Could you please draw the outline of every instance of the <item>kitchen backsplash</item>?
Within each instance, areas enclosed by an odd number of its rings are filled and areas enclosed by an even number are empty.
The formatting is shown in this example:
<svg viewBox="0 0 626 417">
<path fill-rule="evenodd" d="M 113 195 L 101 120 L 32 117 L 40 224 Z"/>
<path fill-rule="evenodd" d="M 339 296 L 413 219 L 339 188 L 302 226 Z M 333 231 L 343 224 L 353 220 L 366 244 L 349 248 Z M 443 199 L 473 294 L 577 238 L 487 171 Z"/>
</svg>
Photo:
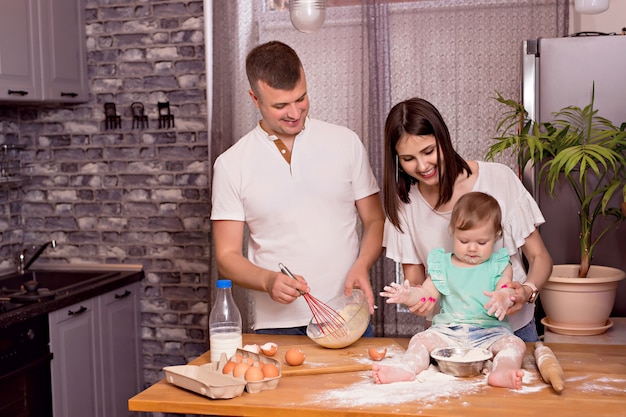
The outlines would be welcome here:
<svg viewBox="0 0 626 417">
<path fill-rule="evenodd" d="M 77 262 L 133 263 L 143 265 L 146 276 L 142 286 L 142 328 L 145 382 L 150 385 L 162 378 L 162 366 L 186 363 L 207 349 L 209 249 L 209 176 L 203 9 L 203 1 L 120 1 L 86 0 L 85 5 L 90 100 L 81 105 L 0 105 L 0 144 L 15 143 L 26 145 L 20 155 L 21 163 L 28 166 L 29 181 L 19 187 L 0 187 L 0 269 L 7 266 L 20 249 L 55 239 L 58 247 L 45 252 L 40 262 L 58 263 Z M 137 101 L 143 102 L 150 125 L 144 129 L 133 128 L 130 104 Z M 158 101 L 169 101 L 176 127 L 158 129 Z M 104 129 L 104 102 L 114 102 L 121 119 L 121 128 Z"/>
</svg>

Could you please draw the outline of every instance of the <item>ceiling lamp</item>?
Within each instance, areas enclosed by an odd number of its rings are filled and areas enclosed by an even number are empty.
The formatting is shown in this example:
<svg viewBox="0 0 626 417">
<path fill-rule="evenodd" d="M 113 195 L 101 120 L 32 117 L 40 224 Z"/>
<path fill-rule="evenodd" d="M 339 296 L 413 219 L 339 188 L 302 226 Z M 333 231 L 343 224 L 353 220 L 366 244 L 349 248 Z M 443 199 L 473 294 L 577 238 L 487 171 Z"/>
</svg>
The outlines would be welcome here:
<svg viewBox="0 0 626 417">
<path fill-rule="evenodd" d="M 596 14 L 601 13 L 605 11 L 609 8 L 609 0 L 575 0 L 575 11 L 579 13 L 586 14 Z"/>
<path fill-rule="evenodd" d="M 321 28 L 321 27 L 324 22 L 326 13 L 325 0 L 290 0 L 289 2 L 290 18 L 293 25 L 298 31 L 306 33 L 314 32 Z"/>
</svg>

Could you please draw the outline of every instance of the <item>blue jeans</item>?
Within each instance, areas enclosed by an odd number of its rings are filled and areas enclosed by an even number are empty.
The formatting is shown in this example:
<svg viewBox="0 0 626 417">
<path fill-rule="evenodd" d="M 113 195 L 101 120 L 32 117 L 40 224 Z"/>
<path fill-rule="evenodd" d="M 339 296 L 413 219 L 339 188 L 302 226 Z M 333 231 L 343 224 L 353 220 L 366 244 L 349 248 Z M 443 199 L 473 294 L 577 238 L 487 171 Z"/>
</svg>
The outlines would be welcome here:
<svg viewBox="0 0 626 417">
<path fill-rule="evenodd" d="M 434 324 L 429 328 L 424 331 L 424 334 L 434 333 L 439 335 L 441 339 L 446 340 L 446 346 L 456 346 L 461 347 L 470 346 L 474 348 L 481 348 L 488 349 L 493 343 L 502 338 L 512 336 L 512 332 L 508 327 L 500 326 L 485 328 L 465 324 L 457 325 Z"/>
<path fill-rule="evenodd" d="M 298 326 L 300 327 L 284 328 L 277 328 L 261 329 L 255 330 L 255 334 L 263 334 L 286 335 L 293 335 L 306 336 L 306 330 L 307 326 Z M 373 327 L 372 327 L 371 322 L 366 329 L 362 337 L 373 337 L 374 335 Z"/>
<path fill-rule="evenodd" d="M 535 320 L 533 317 L 530 322 L 521 328 L 514 332 L 514 334 L 526 342 L 534 342 L 539 341 L 539 338 L 536 326 Z"/>
</svg>

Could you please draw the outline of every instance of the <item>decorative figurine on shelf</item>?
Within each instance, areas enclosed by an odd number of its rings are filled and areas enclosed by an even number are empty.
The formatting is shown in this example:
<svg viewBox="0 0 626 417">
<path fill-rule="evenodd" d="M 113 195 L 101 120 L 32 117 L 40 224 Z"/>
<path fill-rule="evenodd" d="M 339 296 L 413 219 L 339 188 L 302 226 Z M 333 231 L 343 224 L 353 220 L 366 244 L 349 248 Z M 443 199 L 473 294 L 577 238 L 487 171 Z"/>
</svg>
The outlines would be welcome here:
<svg viewBox="0 0 626 417">
<path fill-rule="evenodd" d="M 142 129 L 149 127 L 148 117 L 144 111 L 144 105 L 140 102 L 134 102 L 131 104 L 132 122 L 132 128 L 138 127 Z"/>
<path fill-rule="evenodd" d="M 108 131 L 108 129 L 121 128 L 121 116 L 117 115 L 115 103 L 108 102 L 104 103 L 105 115 L 105 127 Z"/>
<path fill-rule="evenodd" d="M 159 128 L 166 128 L 175 127 L 174 120 L 174 116 L 170 112 L 170 107 L 169 102 L 158 102 Z"/>
</svg>

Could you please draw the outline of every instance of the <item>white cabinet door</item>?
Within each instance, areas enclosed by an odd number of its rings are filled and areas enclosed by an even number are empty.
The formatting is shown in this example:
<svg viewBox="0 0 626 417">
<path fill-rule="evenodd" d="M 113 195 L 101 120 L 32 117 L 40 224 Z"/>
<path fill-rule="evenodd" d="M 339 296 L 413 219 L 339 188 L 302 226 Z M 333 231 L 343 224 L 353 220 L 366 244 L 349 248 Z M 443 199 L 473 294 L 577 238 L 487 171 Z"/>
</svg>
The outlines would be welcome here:
<svg viewBox="0 0 626 417">
<path fill-rule="evenodd" d="M 72 0 L 41 0 L 41 53 L 43 72 L 43 99 L 59 102 L 84 102 L 88 100 L 85 26 L 84 19 L 84 5 L 82 1 Z"/>
<path fill-rule="evenodd" d="M 98 405 L 101 401 L 99 397 L 100 388 L 98 379 L 100 374 L 98 322 L 97 301 L 93 298 L 56 311 L 49 315 L 50 335 L 50 348 L 53 354 L 53 359 L 51 365 L 52 381 L 53 413 L 54 417 L 97 417 L 101 416 Z"/>
<path fill-rule="evenodd" d="M 7 101 L 25 101 L 40 100 L 42 96 L 41 83 L 40 47 L 39 43 L 38 0 L 0 0 L 0 100 Z"/>
<path fill-rule="evenodd" d="M 140 344 L 141 346 L 139 299 L 140 301 L 140 281 L 102 295 L 98 298 L 101 317 L 101 331 L 103 392 L 103 416 L 112 417 L 124 417 L 136 415 L 128 410 L 128 399 L 140 392 L 142 388 L 142 377 Z"/>
</svg>

